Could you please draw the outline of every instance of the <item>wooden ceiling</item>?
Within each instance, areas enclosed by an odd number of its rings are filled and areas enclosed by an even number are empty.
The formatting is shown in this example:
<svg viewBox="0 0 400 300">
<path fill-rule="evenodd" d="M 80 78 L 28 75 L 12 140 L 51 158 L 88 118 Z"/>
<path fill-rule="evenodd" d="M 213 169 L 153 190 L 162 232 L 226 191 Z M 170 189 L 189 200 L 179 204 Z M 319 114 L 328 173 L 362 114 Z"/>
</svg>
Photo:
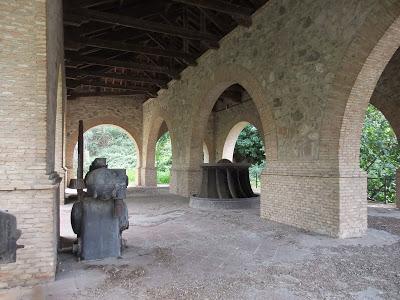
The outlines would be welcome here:
<svg viewBox="0 0 400 300">
<path fill-rule="evenodd" d="M 65 61 L 68 99 L 86 96 L 128 95 L 141 101 L 156 97 L 159 89 L 166 89 L 169 81 L 173 79 L 179 79 L 181 71 L 187 67 L 196 65 L 196 59 L 209 49 L 217 49 L 221 38 L 237 26 L 251 26 L 251 15 L 268 0 L 97 0 L 64 0 Z M 229 97 L 235 93 L 228 91 Z"/>
</svg>

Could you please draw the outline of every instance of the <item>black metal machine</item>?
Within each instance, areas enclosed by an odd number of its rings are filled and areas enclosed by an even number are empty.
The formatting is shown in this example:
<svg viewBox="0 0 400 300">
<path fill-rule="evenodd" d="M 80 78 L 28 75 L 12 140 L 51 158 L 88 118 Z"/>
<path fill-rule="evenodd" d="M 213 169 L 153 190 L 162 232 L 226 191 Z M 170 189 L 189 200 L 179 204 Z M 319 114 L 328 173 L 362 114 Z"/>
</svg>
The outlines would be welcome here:
<svg viewBox="0 0 400 300">
<path fill-rule="evenodd" d="M 253 192 L 250 182 L 249 175 L 249 164 L 241 163 L 233 163 L 225 158 L 214 164 L 202 164 L 202 182 L 200 192 L 198 195 L 191 195 L 189 205 L 194 208 L 207 209 L 234 209 L 255 208 L 259 208 L 259 196 Z"/>
<path fill-rule="evenodd" d="M 71 221 L 72 227 L 78 238 L 77 243 L 74 244 L 73 249 L 74 253 L 80 258 L 86 260 L 99 259 L 109 257 L 117 257 L 121 256 L 122 242 L 122 231 L 129 227 L 128 214 L 127 206 L 123 200 L 126 196 L 126 190 L 128 183 L 125 169 L 109 169 L 104 158 L 96 158 L 92 163 L 89 171 L 83 181 L 83 127 L 80 120 L 80 129 L 78 143 L 78 154 L 79 158 L 78 177 L 74 184 L 78 185 L 78 201 L 74 203 L 71 213 Z M 84 185 L 87 189 L 87 193 L 82 192 Z"/>
<path fill-rule="evenodd" d="M 20 245 L 17 245 L 17 241 L 21 235 L 21 231 L 17 229 L 16 217 L 9 213 L 4 211 L 0 211 L 0 264 L 3 264 L 16 262 L 16 250 L 24 247 Z"/>
</svg>

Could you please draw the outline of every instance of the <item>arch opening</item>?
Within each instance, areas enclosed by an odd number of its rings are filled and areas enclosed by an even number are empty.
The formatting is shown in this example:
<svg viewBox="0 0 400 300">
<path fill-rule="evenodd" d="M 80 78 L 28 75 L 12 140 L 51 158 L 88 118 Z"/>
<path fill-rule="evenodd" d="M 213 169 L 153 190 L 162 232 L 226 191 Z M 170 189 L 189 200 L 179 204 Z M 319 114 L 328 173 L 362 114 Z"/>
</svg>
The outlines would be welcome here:
<svg viewBox="0 0 400 300">
<path fill-rule="evenodd" d="M 90 165 L 95 158 L 99 157 L 103 157 L 107 158 L 107 163 L 110 168 L 119 168 L 126 169 L 127 175 L 129 179 L 129 186 L 133 186 L 137 185 L 138 178 L 139 154 L 139 150 L 135 139 L 124 129 L 118 126 L 110 124 L 101 124 L 86 130 L 84 133 L 84 176 L 88 171 Z M 77 142 L 75 145 L 73 157 L 73 173 L 76 177 L 77 162 L 78 158 L 77 153 Z"/>
<path fill-rule="evenodd" d="M 245 127 L 244 126 L 237 137 L 234 148 L 233 156 L 232 161 L 237 162 L 245 162 L 250 164 L 249 171 L 250 182 L 254 191 L 259 192 L 261 189 L 260 178 L 262 170 L 266 167 L 265 146 L 259 131 L 256 127 L 249 123 L 247 123 Z"/>
<path fill-rule="evenodd" d="M 368 174 L 367 185 L 368 200 L 374 202 L 385 202 L 386 204 L 396 202 L 396 173 L 400 166 L 400 150 L 397 137 L 391 125 L 382 113 L 375 107 L 371 104 L 368 105 L 361 137 L 360 156 L 360 167 Z"/>
<path fill-rule="evenodd" d="M 262 170 L 264 169 L 266 165 L 265 150 L 264 143 L 260 134 L 257 128 L 249 122 L 241 121 L 232 127 L 226 138 L 223 148 L 222 158 L 227 159 L 233 162 L 243 162 L 250 163 L 249 173 L 250 177 L 250 181 L 253 189 L 258 192 L 260 191 L 260 178 Z"/>
<path fill-rule="evenodd" d="M 160 131 L 161 134 L 156 144 L 155 155 L 155 166 L 157 170 L 156 177 L 157 181 L 157 185 L 169 185 L 171 178 L 172 156 L 172 147 L 170 135 L 167 126 L 166 128 L 166 132 L 161 131 L 165 127 L 161 126 Z"/>
<path fill-rule="evenodd" d="M 208 113 L 208 122 L 204 125 L 203 148 L 203 161 L 211 162 L 220 160 L 222 158 L 237 162 L 248 161 L 251 165 L 250 170 L 251 182 L 255 190 L 260 192 L 260 179 L 261 173 L 265 166 L 265 158 L 264 135 L 261 119 L 258 112 L 258 109 L 253 99 L 244 87 L 237 83 L 228 86 L 220 95 L 214 98 L 214 102 Z M 204 141 L 207 141 L 213 146 L 209 147 Z"/>
<path fill-rule="evenodd" d="M 368 184 L 367 174 L 360 165 L 360 149 L 362 149 L 362 133 L 364 125 L 364 119 L 368 111 L 368 105 L 372 104 L 382 112 L 392 127 L 398 138 L 400 129 L 398 118 L 400 111 L 400 106 L 397 101 L 393 102 L 385 91 L 391 86 L 390 93 L 397 98 L 400 94 L 400 90 L 389 83 L 398 81 L 398 73 L 400 65 L 400 17 L 397 17 L 389 24 L 385 31 L 378 30 L 373 34 L 367 30 L 359 32 L 359 38 L 354 40 L 348 51 L 342 64 L 348 68 L 349 65 L 354 66 L 355 71 L 352 76 L 337 76 L 335 86 L 345 87 L 342 92 L 335 91 L 337 95 L 344 92 L 344 97 L 340 99 L 331 97 L 325 110 L 334 112 L 325 119 L 321 129 L 322 136 L 326 136 L 321 141 L 321 149 L 338 148 L 338 170 L 341 176 L 357 178 L 354 182 L 359 182 L 352 188 L 353 193 L 347 197 L 339 199 L 363 211 L 360 216 L 366 229 L 366 218 L 367 212 L 365 199 L 367 198 Z M 329 141 L 335 141 L 329 133 L 336 126 L 340 128 L 337 146 Z M 371 36 L 369 44 L 360 44 L 359 42 L 365 34 Z M 399 194 L 399 185 L 397 185 L 397 206 L 400 207 Z M 397 168 L 396 182 L 399 182 L 399 169 Z M 349 218 L 346 225 L 355 219 Z M 350 189 L 343 184 L 343 189 Z M 349 84 L 348 79 L 353 80 Z M 343 68 L 338 71 L 343 72 Z"/>
<path fill-rule="evenodd" d="M 206 143 L 204 141 L 203 143 L 203 162 L 205 163 L 209 163 L 210 161 L 210 154 Z"/>
</svg>

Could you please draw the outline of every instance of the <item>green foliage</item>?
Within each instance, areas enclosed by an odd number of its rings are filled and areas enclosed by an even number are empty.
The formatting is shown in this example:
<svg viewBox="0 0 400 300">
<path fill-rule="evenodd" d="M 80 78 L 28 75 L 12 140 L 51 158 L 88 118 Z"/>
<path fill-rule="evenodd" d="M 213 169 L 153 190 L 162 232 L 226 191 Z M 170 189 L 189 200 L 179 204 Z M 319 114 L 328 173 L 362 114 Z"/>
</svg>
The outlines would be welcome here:
<svg viewBox="0 0 400 300">
<path fill-rule="evenodd" d="M 368 172 L 368 197 L 378 201 L 385 201 L 385 194 L 388 202 L 395 202 L 395 177 L 396 171 L 400 164 L 400 148 L 398 144 L 397 139 L 390 125 L 383 115 L 373 106 L 369 105 L 366 115 L 361 139 L 360 156 L 360 167 Z"/>
<path fill-rule="evenodd" d="M 258 182 L 259 182 L 261 172 L 265 168 L 266 164 L 265 155 L 265 151 L 263 141 L 257 129 L 253 125 L 249 124 L 243 129 L 239 135 L 235 146 L 234 153 L 234 161 L 238 162 L 245 161 L 251 164 L 249 171 L 250 180 L 253 186 L 259 186 Z"/>
<path fill-rule="evenodd" d="M 84 133 L 84 174 L 86 174 L 92 161 L 98 157 L 102 157 L 107 158 L 107 163 L 110 168 L 124 168 L 128 170 L 128 178 L 130 175 L 130 181 L 131 185 L 135 182 L 134 171 L 137 161 L 137 155 L 135 147 L 129 136 L 122 130 L 120 128 L 109 125 L 101 125 L 93 128 Z M 74 166 L 76 171 L 77 163 L 77 146 L 74 153 Z"/>
<path fill-rule="evenodd" d="M 161 171 L 157 171 L 157 183 L 162 184 L 169 184 L 170 182 L 170 171 L 164 171 L 166 172 Z"/>
<path fill-rule="evenodd" d="M 135 185 L 136 179 L 136 169 L 127 169 L 126 171 L 127 173 L 129 185 Z"/>
<path fill-rule="evenodd" d="M 265 151 L 262 139 L 258 132 L 257 128 L 250 124 L 242 130 L 238 137 L 238 139 L 235 145 L 234 154 L 234 161 L 241 161 L 245 160 L 251 164 L 261 164 L 265 159 Z"/>
<path fill-rule="evenodd" d="M 155 155 L 157 171 L 157 183 L 166 184 L 170 183 L 170 171 L 172 164 L 172 150 L 171 141 L 170 137 L 169 132 L 167 132 L 161 136 L 158 141 L 156 145 L 156 153 Z"/>
</svg>

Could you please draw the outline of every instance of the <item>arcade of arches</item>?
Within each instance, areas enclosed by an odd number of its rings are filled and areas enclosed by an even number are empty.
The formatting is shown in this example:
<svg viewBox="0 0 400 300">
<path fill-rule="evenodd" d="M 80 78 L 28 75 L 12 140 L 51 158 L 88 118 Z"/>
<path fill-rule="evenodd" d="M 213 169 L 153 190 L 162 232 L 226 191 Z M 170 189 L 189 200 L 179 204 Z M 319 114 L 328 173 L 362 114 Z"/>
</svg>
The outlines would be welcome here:
<svg viewBox="0 0 400 300">
<path fill-rule="evenodd" d="M 18 261 L 14 264 L 0 266 L 0 287 L 35 283 L 53 279 L 56 268 L 58 202 L 64 186 L 71 175 L 73 150 L 77 139 L 78 120 L 84 120 L 85 130 L 104 123 L 122 127 L 136 141 L 138 154 L 138 186 L 156 186 L 155 147 L 158 137 L 169 130 L 172 146 L 172 160 L 170 192 L 186 197 L 198 191 L 200 176 L 200 164 L 205 160 L 212 162 L 232 155 L 224 144 L 236 135 L 231 129 L 250 123 L 257 127 L 264 140 L 268 167 L 262 172 L 260 217 L 335 237 L 345 238 L 363 236 L 367 228 L 367 176 L 359 167 L 360 136 L 366 109 L 369 102 L 382 111 L 399 137 L 400 133 L 400 85 L 400 1 L 381 0 L 325 1 L 296 1 L 270 0 L 253 14 L 251 27 L 238 26 L 220 40 L 219 49 L 209 50 L 197 59 L 197 64 L 183 69 L 179 79 L 173 80 L 154 97 L 143 102 L 132 96 L 115 95 L 67 98 L 65 82 L 62 13 L 61 0 L 28 0 L 0 3 L 0 104 L 0 132 L 2 142 L 0 146 L 0 208 L 15 214 L 22 233 L 20 241 L 26 248 L 18 250 Z"/>
</svg>

